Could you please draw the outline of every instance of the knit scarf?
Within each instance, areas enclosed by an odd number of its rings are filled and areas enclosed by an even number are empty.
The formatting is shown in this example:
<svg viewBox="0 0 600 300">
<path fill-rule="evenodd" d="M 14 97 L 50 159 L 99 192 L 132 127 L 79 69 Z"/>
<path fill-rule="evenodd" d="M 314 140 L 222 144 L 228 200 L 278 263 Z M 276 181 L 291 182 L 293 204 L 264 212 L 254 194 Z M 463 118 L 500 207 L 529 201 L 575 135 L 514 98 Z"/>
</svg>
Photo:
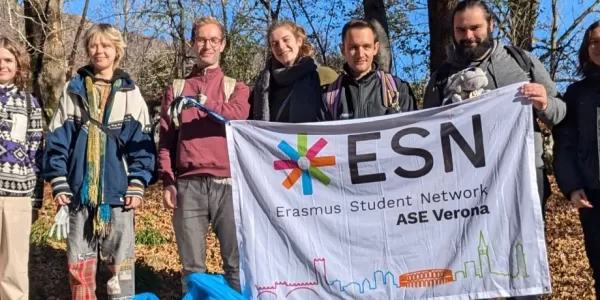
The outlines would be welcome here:
<svg viewBox="0 0 600 300">
<path fill-rule="evenodd" d="M 317 70 L 318 66 L 317 62 L 311 57 L 304 57 L 291 66 L 284 66 L 275 59 L 271 57 L 267 61 L 265 68 L 259 75 L 256 81 L 253 92 L 254 104 L 253 112 L 255 120 L 260 120 L 269 121 L 272 113 L 277 114 L 277 112 L 271 112 L 269 105 L 269 94 L 273 92 L 270 84 L 272 79 L 281 86 L 288 86 L 290 93 L 293 86 L 297 84 L 302 85 L 297 89 L 301 91 L 311 90 L 310 81 L 304 82 L 298 82 L 307 74 Z"/>
<path fill-rule="evenodd" d="M 89 122 L 88 127 L 86 162 L 86 169 L 81 190 L 81 204 L 91 207 L 94 213 L 93 229 L 95 234 L 102 237 L 107 236 L 110 231 L 111 211 L 109 204 L 104 203 L 104 187 L 106 135 L 101 129 Z M 114 95 L 121 85 L 121 80 L 116 80 L 112 85 L 108 97 L 96 93 L 94 83 L 92 77 L 85 77 L 85 86 L 89 113 L 90 117 L 106 125 L 110 115 Z"/>
</svg>

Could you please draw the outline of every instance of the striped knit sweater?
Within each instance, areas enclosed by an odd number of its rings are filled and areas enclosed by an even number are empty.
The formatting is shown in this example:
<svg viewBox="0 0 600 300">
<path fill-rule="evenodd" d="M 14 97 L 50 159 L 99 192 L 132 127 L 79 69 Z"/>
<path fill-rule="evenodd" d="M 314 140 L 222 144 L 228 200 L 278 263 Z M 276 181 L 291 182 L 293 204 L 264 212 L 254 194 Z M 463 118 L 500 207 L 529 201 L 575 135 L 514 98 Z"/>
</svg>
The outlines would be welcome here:
<svg viewBox="0 0 600 300">
<path fill-rule="evenodd" d="M 43 194 L 42 161 L 43 157 L 42 144 L 43 125 L 42 118 L 42 111 L 38 102 L 34 97 L 12 85 L 4 86 L 0 84 L 0 196 L 23 197 L 32 199 L 34 208 L 41 208 Z M 26 101 L 30 100 L 29 112 Z"/>
</svg>

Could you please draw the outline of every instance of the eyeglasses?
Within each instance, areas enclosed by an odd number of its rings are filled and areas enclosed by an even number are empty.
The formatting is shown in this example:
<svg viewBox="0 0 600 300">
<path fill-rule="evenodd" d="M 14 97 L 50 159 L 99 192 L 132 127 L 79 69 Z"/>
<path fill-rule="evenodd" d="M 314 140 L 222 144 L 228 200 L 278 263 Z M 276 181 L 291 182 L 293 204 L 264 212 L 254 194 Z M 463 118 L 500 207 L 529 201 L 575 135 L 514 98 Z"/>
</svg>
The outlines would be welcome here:
<svg viewBox="0 0 600 300">
<path fill-rule="evenodd" d="M 221 43 L 223 39 L 221 38 L 213 37 L 209 39 L 205 38 L 198 37 L 197 39 L 196 37 L 196 44 L 197 42 L 198 46 L 203 47 L 208 42 L 211 47 L 214 47 Z"/>
</svg>

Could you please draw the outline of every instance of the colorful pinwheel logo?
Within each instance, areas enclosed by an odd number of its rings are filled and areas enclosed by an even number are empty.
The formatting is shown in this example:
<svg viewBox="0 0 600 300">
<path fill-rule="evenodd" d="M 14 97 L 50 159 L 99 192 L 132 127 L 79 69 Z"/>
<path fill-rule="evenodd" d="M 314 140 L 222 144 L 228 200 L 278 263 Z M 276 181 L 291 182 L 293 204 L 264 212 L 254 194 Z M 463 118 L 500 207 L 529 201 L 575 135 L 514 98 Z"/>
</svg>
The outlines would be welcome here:
<svg viewBox="0 0 600 300">
<path fill-rule="evenodd" d="M 296 152 L 286 141 L 281 141 L 278 146 L 281 151 L 291 159 L 287 160 L 279 160 L 274 162 L 274 170 L 292 170 L 285 179 L 282 184 L 288 190 L 302 177 L 303 195 L 313 195 L 312 176 L 326 186 L 330 183 L 330 178 L 325 175 L 322 171 L 317 168 L 322 167 L 335 165 L 335 156 L 327 156 L 317 157 L 318 153 L 327 145 L 327 141 L 321 138 L 307 150 L 307 134 L 298 134 L 297 139 L 298 148 Z"/>
</svg>

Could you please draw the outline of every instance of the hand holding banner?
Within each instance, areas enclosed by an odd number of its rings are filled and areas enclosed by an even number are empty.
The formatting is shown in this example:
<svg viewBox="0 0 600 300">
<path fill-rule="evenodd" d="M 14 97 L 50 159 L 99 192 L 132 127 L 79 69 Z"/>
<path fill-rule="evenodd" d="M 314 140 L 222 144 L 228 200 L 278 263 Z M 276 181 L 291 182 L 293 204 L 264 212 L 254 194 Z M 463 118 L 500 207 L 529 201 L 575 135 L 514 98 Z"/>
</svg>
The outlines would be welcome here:
<svg viewBox="0 0 600 300">
<path fill-rule="evenodd" d="M 241 282 L 248 299 L 480 299 L 549 293 L 551 288 L 534 162 L 533 117 L 531 105 L 518 93 L 519 84 L 488 92 L 478 99 L 433 109 L 369 119 L 307 124 L 279 124 L 251 121 L 233 121 L 227 128 L 230 161 L 232 165 L 234 208 L 240 248 Z"/>
</svg>

